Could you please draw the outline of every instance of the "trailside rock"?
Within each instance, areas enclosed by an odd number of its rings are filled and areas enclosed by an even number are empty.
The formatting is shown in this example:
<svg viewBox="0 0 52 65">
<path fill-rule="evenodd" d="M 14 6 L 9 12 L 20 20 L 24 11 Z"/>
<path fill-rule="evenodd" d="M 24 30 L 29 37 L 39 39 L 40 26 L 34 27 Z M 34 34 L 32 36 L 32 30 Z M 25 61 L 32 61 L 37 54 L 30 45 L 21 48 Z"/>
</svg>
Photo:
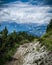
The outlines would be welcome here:
<svg viewBox="0 0 52 65">
<path fill-rule="evenodd" d="M 34 42 L 36 43 L 27 43 L 20 46 L 17 50 L 13 57 L 13 58 L 18 59 L 14 61 L 13 59 L 10 63 L 6 64 L 8 65 L 52 65 L 52 53 L 48 52 L 45 47 L 46 46 L 40 46 L 42 45 L 38 42 Z"/>
</svg>

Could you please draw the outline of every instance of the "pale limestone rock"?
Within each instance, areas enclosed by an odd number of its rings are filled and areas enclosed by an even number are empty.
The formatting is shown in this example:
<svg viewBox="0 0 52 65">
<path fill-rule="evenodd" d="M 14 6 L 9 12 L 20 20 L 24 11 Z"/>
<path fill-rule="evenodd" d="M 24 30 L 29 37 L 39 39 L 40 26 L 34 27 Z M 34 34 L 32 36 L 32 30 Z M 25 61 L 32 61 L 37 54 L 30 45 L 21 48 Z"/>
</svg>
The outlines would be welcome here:
<svg viewBox="0 0 52 65">
<path fill-rule="evenodd" d="M 16 53 L 14 54 L 13 58 L 16 58 L 18 60 L 14 61 L 12 60 L 11 62 L 6 65 L 52 65 L 52 54 L 49 54 L 49 51 L 48 53 L 45 47 L 46 46 L 42 46 L 41 48 L 41 44 L 38 42 L 34 43 L 27 43 L 22 45 L 18 48 Z M 39 50 L 39 51 L 36 50 L 38 46 Z"/>
</svg>

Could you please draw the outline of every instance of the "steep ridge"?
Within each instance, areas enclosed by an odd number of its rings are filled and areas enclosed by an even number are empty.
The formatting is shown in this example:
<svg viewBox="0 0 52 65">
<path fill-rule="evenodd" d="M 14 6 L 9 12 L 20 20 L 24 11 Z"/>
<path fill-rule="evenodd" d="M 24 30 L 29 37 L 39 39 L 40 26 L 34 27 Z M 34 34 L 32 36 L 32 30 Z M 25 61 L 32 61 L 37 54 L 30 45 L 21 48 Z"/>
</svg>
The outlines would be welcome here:
<svg viewBox="0 0 52 65">
<path fill-rule="evenodd" d="M 16 53 L 14 55 L 12 60 L 8 63 L 5 65 L 52 65 L 52 54 L 49 54 L 51 53 L 47 51 L 45 47 L 46 46 L 42 46 L 41 48 L 41 44 L 38 42 L 35 42 L 31 43 L 27 43 L 22 45 L 18 48 Z"/>
<path fill-rule="evenodd" d="M 51 20 L 47 27 L 46 34 L 42 36 L 40 40 L 42 44 L 46 46 L 48 50 L 51 50 L 52 52 L 52 18 Z"/>
<path fill-rule="evenodd" d="M 47 27 L 47 32 L 48 32 L 52 31 L 52 18 L 51 20 Z"/>
<path fill-rule="evenodd" d="M 12 60 L 8 63 L 5 65 L 52 65 L 52 24 L 50 24 L 47 26 L 47 31 L 45 35 L 41 37 L 39 41 L 35 41 L 31 43 L 26 43 L 22 45 L 21 44 L 19 48 L 17 48 L 16 54 L 15 52 L 14 56 L 12 56 Z M 50 22 L 51 23 L 52 23 L 52 21 Z"/>
</svg>

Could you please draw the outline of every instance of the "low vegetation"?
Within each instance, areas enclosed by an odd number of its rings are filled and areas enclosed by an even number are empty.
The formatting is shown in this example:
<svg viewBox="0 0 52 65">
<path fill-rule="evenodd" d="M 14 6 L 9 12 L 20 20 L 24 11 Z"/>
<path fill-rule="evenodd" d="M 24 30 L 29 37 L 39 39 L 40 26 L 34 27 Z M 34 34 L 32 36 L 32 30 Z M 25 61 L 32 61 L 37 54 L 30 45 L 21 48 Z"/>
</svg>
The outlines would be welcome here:
<svg viewBox="0 0 52 65">
<path fill-rule="evenodd" d="M 51 20 L 47 27 L 46 34 L 42 36 L 39 40 L 42 44 L 43 45 L 45 45 L 47 49 L 52 51 L 52 20 Z"/>
<path fill-rule="evenodd" d="M 13 32 L 9 34 L 7 28 L 5 26 L 5 29 L 1 31 L 0 32 L 0 65 L 4 65 L 5 63 L 6 62 L 11 60 L 11 56 L 13 55 L 16 50 L 17 47 L 20 47 L 18 46 L 24 43 L 28 43 L 33 41 L 35 40 L 33 39 L 38 40 L 40 41 L 42 45 L 45 45 L 47 49 L 52 51 L 52 20 L 51 20 L 49 25 L 47 27 L 46 34 L 41 37 L 42 38 L 34 37 L 33 35 L 29 34 L 26 32 L 18 32 L 18 33 L 14 31 Z M 39 50 L 38 47 L 37 50 Z"/>
<path fill-rule="evenodd" d="M 14 31 L 13 32 L 9 34 L 7 28 L 5 26 L 5 29 L 0 32 L 0 65 L 4 65 L 5 62 L 10 61 L 11 57 L 14 53 L 15 52 L 17 47 L 20 47 L 18 46 L 24 43 L 32 42 L 36 37 L 32 36 L 34 35 L 29 34 L 26 32 L 18 32 L 18 33 Z"/>
</svg>

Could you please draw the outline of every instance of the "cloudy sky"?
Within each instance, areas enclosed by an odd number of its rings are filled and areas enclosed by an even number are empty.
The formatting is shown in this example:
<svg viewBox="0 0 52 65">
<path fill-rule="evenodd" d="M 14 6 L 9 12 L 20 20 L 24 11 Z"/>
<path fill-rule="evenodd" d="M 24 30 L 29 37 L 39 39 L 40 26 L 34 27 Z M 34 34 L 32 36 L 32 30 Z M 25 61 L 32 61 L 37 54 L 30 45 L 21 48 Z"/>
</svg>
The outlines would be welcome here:
<svg viewBox="0 0 52 65">
<path fill-rule="evenodd" d="M 44 23 L 48 23 L 52 17 L 52 0 L 0 0 L 0 22 L 11 22 L 24 23 L 40 23 L 40 24 Z"/>
</svg>

